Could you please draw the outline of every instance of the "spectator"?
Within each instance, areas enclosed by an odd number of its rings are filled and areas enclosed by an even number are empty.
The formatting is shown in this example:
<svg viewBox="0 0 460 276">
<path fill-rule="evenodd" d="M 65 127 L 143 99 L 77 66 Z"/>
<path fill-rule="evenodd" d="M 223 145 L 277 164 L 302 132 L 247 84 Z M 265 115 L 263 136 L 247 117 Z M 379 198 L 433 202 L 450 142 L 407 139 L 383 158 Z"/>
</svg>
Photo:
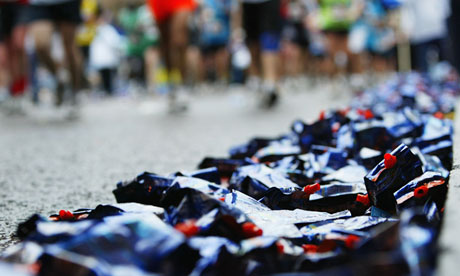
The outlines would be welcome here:
<svg viewBox="0 0 460 276">
<path fill-rule="evenodd" d="M 446 38 L 448 33 L 447 24 L 447 19 L 450 14 L 450 7 L 449 0 L 441 0 L 437 1 L 427 0 L 405 0 L 403 6 L 403 27 L 409 37 L 413 54 L 413 68 L 420 71 L 428 71 L 430 63 L 446 59 Z"/>
<path fill-rule="evenodd" d="M 104 13 L 101 9 L 97 14 L 97 24 L 96 33 L 89 50 L 89 55 L 90 67 L 98 71 L 102 81 L 102 85 L 103 89 L 107 94 L 111 95 L 114 93 L 113 82 L 114 76 L 121 61 L 122 55 L 124 48 L 124 42 L 121 36 L 113 26 L 108 21 L 104 16 Z"/>
<path fill-rule="evenodd" d="M 81 50 L 83 54 L 84 59 L 85 63 L 89 57 L 89 47 L 94 38 L 96 34 L 97 22 L 97 17 L 99 5 L 97 0 L 82 0 L 81 7 L 81 14 L 83 19 L 83 23 L 79 28 L 77 32 L 76 39 L 77 43 Z"/>
</svg>

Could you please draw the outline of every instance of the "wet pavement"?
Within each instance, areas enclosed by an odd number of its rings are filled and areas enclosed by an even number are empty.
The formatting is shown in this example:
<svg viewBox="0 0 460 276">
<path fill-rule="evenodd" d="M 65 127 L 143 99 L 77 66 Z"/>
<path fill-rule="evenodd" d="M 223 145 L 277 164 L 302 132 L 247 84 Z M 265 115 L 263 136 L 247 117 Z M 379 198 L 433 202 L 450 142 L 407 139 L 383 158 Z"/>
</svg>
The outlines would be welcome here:
<svg viewBox="0 0 460 276">
<path fill-rule="evenodd" d="M 144 171 L 166 174 L 180 170 L 192 171 L 205 156 L 225 157 L 230 146 L 245 142 L 253 136 L 275 136 L 285 132 L 294 119 L 316 120 L 321 110 L 336 107 L 345 107 L 349 101 L 351 93 L 345 92 L 342 87 L 339 94 L 337 87 L 323 86 L 314 88 L 303 87 L 289 88 L 284 91 L 280 105 L 275 110 L 265 111 L 257 108 L 256 97 L 243 89 L 235 89 L 225 92 L 206 92 L 193 95 L 190 100 L 190 109 L 186 114 L 172 115 L 167 113 L 165 99 L 157 97 L 99 99 L 86 98 L 82 107 L 81 119 L 70 121 L 50 110 L 33 109 L 24 116 L 7 116 L 0 113 L 0 251 L 14 242 L 13 234 L 18 224 L 34 213 L 51 214 L 63 209 L 71 210 L 83 207 L 93 208 L 101 203 L 111 203 L 115 201 L 112 191 L 119 180 L 131 179 Z"/>
</svg>

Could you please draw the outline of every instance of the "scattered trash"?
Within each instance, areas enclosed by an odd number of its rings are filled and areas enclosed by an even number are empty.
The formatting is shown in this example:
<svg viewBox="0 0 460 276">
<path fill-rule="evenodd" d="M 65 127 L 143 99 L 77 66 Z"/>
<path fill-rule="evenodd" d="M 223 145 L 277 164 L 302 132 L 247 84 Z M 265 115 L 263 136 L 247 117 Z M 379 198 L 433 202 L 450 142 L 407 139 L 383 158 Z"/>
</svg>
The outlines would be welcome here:
<svg viewBox="0 0 460 276">
<path fill-rule="evenodd" d="M 23 241 L 4 252 L 0 269 L 3 274 L 32 275 L 152 275 L 158 273 L 168 275 L 252 275 L 295 272 L 346 274 L 367 274 L 379 272 L 382 267 L 386 273 L 423 275 L 432 274 L 435 268 L 436 242 L 442 219 L 449 175 L 452 164 L 452 117 L 454 102 L 450 100 L 460 92 L 458 78 L 451 70 L 437 70 L 435 79 L 415 73 L 397 75 L 381 86 L 367 91 L 355 98 L 348 110 L 322 111 L 317 121 L 310 124 L 299 120 L 294 122 L 289 133 L 275 138 L 255 138 L 230 150 L 229 158 L 205 158 L 199 165 L 199 171 L 188 173 L 178 172 L 165 177 L 146 172 L 129 181 L 118 183 L 113 192 L 118 204 L 100 205 L 93 209 L 61 210 L 49 217 L 34 215 L 18 227 L 18 235 Z"/>
</svg>

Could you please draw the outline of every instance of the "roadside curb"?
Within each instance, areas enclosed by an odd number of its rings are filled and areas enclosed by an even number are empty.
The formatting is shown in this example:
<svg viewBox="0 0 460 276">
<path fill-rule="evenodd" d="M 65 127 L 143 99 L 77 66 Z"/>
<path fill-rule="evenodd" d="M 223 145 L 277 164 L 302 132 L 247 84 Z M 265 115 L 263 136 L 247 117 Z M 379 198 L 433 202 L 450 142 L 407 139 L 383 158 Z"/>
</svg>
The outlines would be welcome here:
<svg viewBox="0 0 460 276">
<path fill-rule="evenodd" d="M 460 261 L 460 210 L 459 206 L 460 200 L 460 123 L 460 116 L 455 116 L 454 123 L 453 152 L 453 167 L 450 174 L 448 194 L 445 206 L 445 212 L 438 245 L 439 245 L 440 252 L 438 256 L 438 264 L 437 275 L 459 275 Z M 460 101 L 457 101 L 456 110 L 460 110 Z"/>
</svg>

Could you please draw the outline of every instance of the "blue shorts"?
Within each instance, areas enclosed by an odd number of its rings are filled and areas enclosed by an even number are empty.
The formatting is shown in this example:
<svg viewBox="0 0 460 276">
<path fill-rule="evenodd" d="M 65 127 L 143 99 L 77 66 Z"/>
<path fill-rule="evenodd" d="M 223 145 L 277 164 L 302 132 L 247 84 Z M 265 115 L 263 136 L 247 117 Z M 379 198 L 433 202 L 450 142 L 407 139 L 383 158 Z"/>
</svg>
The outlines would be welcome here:
<svg viewBox="0 0 460 276">
<path fill-rule="evenodd" d="M 260 3 L 243 3 L 243 23 L 248 43 L 249 42 L 259 42 L 262 50 L 271 51 L 278 51 L 281 37 L 281 33 L 283 21 L 281 14 L 281 5 L 280 0 L 271 0 Z"/>
</svg>

